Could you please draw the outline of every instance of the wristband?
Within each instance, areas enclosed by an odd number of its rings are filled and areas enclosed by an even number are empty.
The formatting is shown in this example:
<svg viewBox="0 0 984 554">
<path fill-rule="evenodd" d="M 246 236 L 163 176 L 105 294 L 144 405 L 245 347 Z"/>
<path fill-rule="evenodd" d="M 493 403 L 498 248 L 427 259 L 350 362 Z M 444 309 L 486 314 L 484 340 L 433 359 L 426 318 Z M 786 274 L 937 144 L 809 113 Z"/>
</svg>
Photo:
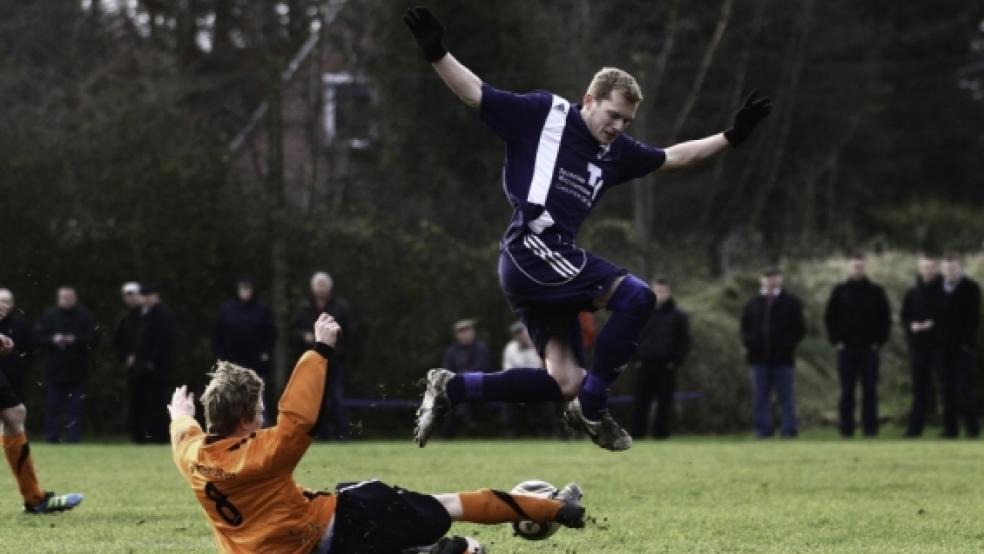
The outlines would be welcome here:
<svg viewBox="0 0 984 554">
<path fill-rule="evenodd" d="M 324 343 L 320 342 L 316 342 L 312 348 L 316 352 L 327 360 L 331 360 L 335 352 L 335 348 Z"/>
</svg>

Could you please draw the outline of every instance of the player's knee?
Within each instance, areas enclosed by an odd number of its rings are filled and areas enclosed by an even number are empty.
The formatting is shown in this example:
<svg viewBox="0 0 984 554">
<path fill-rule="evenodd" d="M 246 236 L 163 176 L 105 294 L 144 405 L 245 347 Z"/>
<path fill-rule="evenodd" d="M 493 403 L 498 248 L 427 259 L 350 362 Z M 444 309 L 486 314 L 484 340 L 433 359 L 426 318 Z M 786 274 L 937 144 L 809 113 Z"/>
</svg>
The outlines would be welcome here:
<svg viewBox="0 0 984 554">
<path fill-rule="evenodd" d="M 613 311 L 629 312 L 648 316 L 655 306 L 656 296 L 648 285 L 633 275 L 628 275 L 617 288 L 608 304 L 608 308 Z"/>
<path fill-rule="evenodd" d="M 19 404 L 19 405 L 5 409 L 0 412 L 0 419 L 3 423 L 5 428 L 11 430 L 15 430 L 22 427 L 26 420 L 27 410 L 24 404 Z"/>
</svg>

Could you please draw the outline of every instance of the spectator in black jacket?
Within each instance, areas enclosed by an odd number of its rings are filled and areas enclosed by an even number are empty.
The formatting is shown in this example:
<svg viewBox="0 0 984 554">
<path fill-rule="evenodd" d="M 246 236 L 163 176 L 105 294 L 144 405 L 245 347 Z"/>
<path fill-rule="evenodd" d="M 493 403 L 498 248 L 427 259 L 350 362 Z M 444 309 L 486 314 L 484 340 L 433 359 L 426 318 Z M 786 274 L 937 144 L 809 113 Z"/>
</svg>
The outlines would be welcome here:
<svg viewBox="0 0 984 554">
<path fill-rule="evenodd" d="M 113 347 L 118 359 L 126 374 L 128 375 L 135 359 L 134 351 L 136 335 L 142 310 L 142 298 L 140 294 L 140 285 L 136 282 L 131 281 L 123 284 L 121 288 L 121 298 L 126 312 L 118 319 L 114 332 Z"/>
<path fill-rule="evenodd" d="M 268 384 L 271 368 L 271 360 L 276 339 L 276 327 L 272 310 L 268 305 L 257 298 L 253 278 L 244 275 L 237 281 L 237 297 L 226 301 L 221 307 L 213 332 L 213 346 L 216 357 L 255 370 Z"/>
<path fill-rule="evenodd" d="M 937 322 L 942 304 L 943 290 L 938 261 L 935 257 L 924 254 L 918 259 L 918 274 L 915 285 L 907 291 L 904 297 L 900 317 L 907 340 L 911 372 L 913 395 L 912 406 L 905 437 L 918 437 L 922 435 L 925 425 L 926 415 L 932 396 L 932 370 L 937 361 Z"/>
<path fill-rule="evenodd" d="M 164 443 L 169 441 L 167 415 L 159 406 L 166 404 L 172 371 L 176 329 L 176 323 L 169 309 L 161 303 L 160 289 L 154 284 L 142 284 L 140 289 L 143 307 L 135 339 L 133 364 L 130 375 L 131 397 L 131 435 L 134 442 L 141 443 L 147 442 Z"/>
<path fill-rule="evenodd" d="M 866 273 L 866 260 L 862 254 L 852 254 L 848 261 L 848 279 L 834 287 L 827 302 L 824 319 L 829 341 L 837 349 L 837 364 L 841 387 L 839 406 L 841 436 L 852 437 L 855 429 L 855 404 L 857 384 L 860 380 L 861 396 L 861 419 L 863 435 L 870 437 L 876 436 L 878 432 L 878 395 L 879 353 L 889 336 L 891 324 L 891 311 L 886 293 L 882 287 L 869 279 Z"/>
<path fill-rule="evenodd" d="M 0 333 L 9 337 L 13 340 L 15 346 L 12 352 L 0 358 L 0 369 L 19 398 L 23 398 L 23 385 L 33 357 L 38 347 L 37 341 L 31 324 L 16 307 L 15 298 L 12 292 L 5 288 L 0 288 Z"/>
<path fill-rule="evenodd" d="M 979 437 L 980 431 L 975 393 L 976 383 L 976 345 L 981 306 L 981 289 L 975 281 L 963 274 L 959 258 L 951 254 L 943 259 L 942 301 L 938 324 L 938 341 L 940 361 L 940 376 L 943 410 L 943 437 L 954 438 L 959 435 L 959 420 L 963 419 L 967 436 L 973 438 Z"/>
<path fill-rule="evenodd" d="M 344 378 L 346 365 L 350 360 L 358 331 L 349 302 L 334 293 L 334 281 L 327 272 L 317 272 L 312 275 L 310 282 L 310 296 L 298 307 L 293 316 L 291 326 L 291 344 L 296 358 L 314 345 L 313 325 L 322 312 L 332 315 L 344 331 L 338 338 L 332 364 L 332 368 L 329 372 L 319 421 L 316 427 L 317 436 L 321 439 L 346 439 L 349 433 L 348 413 L 344 404 Z"/>
<path fill-rule="evenodd" d="M 477 338 L 475 321 L 471 319 L 464 319 L 456 322 L 453 327 L 454 335 L 454 342 L 447 347 L 442 358 L 442 367 L 455 373 L 476 372 L 492 372 L 490 350 L 486 342 Z M 466 429 L 473 430 L 477 427 L 477 412 L 482 409 L 478 403 L 470 402 L 465 402 L 454 406 L 452 414 L 448 417 L 443 429 L 444 437 L 450 439 L 455 437 L 461 424 L 465 425 Z"/>
<path fill-rule="evenodd" d="M 691 344 L 688 316 L 675 303 L 669 281 L 663 278 L 655 278 L 650 285 L 656 296 L 656 304 L 648 322 L 641 332 L 639 344 L 636 354 L 640 361 L 635 397 L 632 433 L 634 437 L 645 437 L 649 426 L 651 406 L 655 396 L 656 402 L 656 416 L 652 428 L 652 436 L 657 439 L 670 437 L 676 384 L 676 372 L 689 352 Z"/>
<path fill-rule="evenodd" d="M 747 361 L 751 367 L 753 390 L 753 415 L 757 437 L 771 437 L 774 433 L 771 411 L 772 390 L 776 390 L 781 410 L 781 436 L 791 438 L 799 434 L 795 410 L 794 371 L 795 349 L 806 333 L 802 305 L 799 299 L 783 289 L 783 276 L 780 269 L 770 268 L 763 272 L 760 281 L 760 292 L 745 305 L 741 320 L 741 337 L 747 353 Z"/>
<path fill-rule="evenodd" d="M 266 409 L 265 420 L 269 422 L 275 419 L 270 412 L 275 411 L 276 397 L 272 380 L 272 359 L 276 338 L 276 326 L 272 309 L 268 305 L 257 298 L 254 280 L 249 276 L 243 276 L 238 279 L 236 286 L 236 298 L 227 300 L 220 308 L 219 314 L 213 330 L 213 348 L 216 358 L 255 370 L 265 382 L 264 392 Z"/>
<path fill-rule="evenodd" d="M 77 290 L 71 286 L 61 286 L 57 292 L 57 305 L 45 312 L 39 323 L 37 335 L 47 354 L 44 376 L 46 391 L 45 418 L 44 425 L 46 441 L 53 443 L 59 442 L 64 430 L 67 443 L 76 443 L 81 441 L 84 418 L 84 403 L 89 356 L 98 339 L 97 323 L 92 313 L 78 302 Z"/>
</svg>

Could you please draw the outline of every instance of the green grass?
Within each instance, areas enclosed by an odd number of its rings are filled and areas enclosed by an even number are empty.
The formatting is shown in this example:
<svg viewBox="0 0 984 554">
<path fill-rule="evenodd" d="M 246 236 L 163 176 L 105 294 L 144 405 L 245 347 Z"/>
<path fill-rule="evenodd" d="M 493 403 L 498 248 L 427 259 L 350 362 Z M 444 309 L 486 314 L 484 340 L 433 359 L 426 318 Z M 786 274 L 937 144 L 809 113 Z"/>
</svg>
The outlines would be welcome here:
<svg viewBox="0 0 984 554">
<path fill-rule="evenodd" d="M 661 443 L 641 442 L 624 454 L 607 453 L 585 442 L 437 442 L 420 451 L 410 441 L 314 445 L 295 475 L 304 485 L 331 487 L 337 481 L 376 477 L 414 490 L 440 492 L 489 486 L 505 489 L 525 478 L 544 478 L 558 485 L 574 479 L 582 484 L 591 523 L 582 531 L 562 530 L 547 542 L 531 543 L 512 536 L 509 526 L 456 525 L 453 531 L 478 536 L 493 552 L 672 553 L 735 552 L 755 553 L 822 552 L 865 553 L 912 552 L 978 552 L 984 550 L 984 467 L 980 442 L 806 439 L 762 442 L 743 439 L 684 439 Z M 171 462 L 167 448 L 118 445 L 50 446 L 39 444 L 32 446 L 44 486 L 62 491 L 79 490 L 86 494 L 85 504 L 72 513 L 40 517 L 22 515 L 12 478 L 0 476 L 1 551 L 10 552 L 214 552 L 209 529 L 192 496 Z"/>
</svg>

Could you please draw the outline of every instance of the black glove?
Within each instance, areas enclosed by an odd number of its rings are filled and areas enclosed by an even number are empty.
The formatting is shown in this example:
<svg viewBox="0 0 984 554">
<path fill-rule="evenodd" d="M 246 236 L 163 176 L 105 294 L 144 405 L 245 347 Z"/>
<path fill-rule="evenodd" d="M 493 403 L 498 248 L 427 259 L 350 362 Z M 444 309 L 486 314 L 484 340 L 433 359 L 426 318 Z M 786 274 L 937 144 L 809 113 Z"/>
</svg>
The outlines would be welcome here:
<svg viewBox="0 0 984 554">
<path fill-rule="evenodd" d="M 447 49 L 443 42 L 445 28 L 426 7 L 415 7 L 407 10 L 403 19 L 423 51 L 424 57 L 429 63 L 437 62 L 447 54 Z"/>
<path fill-rule="evenodd" d="M 724 132 L 725 137 L 733 147 L 736 147 L 750 135 L 756 125 L 771 112 L 772 106 L 772 100 L 768 97 L 758 97 L 758 90 L 754 89 L 745 100 L 743 105 L 735 115 L 732 127 Z"/>
</svg>

